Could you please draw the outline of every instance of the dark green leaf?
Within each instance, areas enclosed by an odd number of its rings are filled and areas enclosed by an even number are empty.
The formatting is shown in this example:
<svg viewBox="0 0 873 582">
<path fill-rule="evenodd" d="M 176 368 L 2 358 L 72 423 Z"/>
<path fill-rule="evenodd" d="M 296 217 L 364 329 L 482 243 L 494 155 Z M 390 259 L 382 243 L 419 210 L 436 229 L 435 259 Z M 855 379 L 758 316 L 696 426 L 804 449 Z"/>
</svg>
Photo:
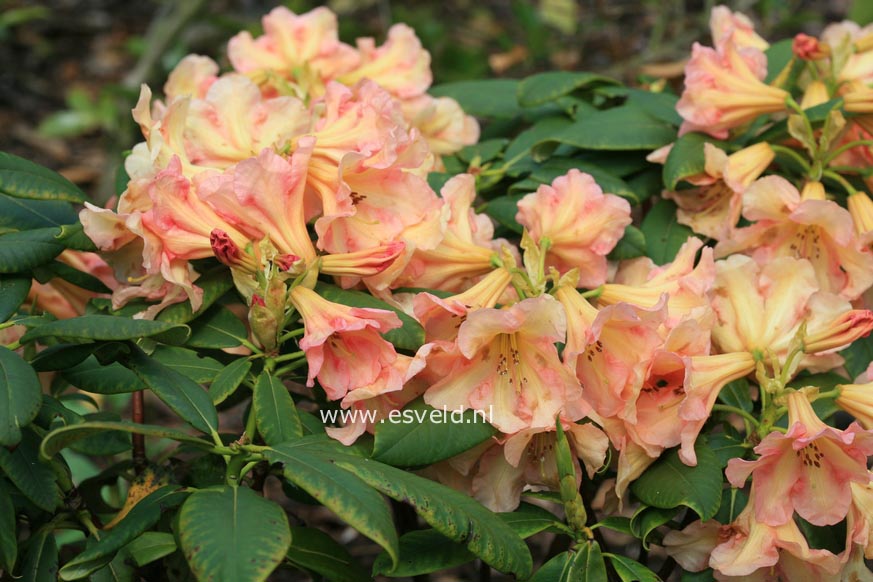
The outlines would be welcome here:
<svg viewBox="0 0 873 582">
<path fill-rule="evenodd" d="M 74 184 L 56 172 L 14 155 L 0 151 L 0 193 L 19 198 L 43 200 L 58 200 L 81 203 L 87 200 L 86 194 Z"/>
<path fill-rule="evenodd" d="M 58 228 L 48 227 L 19 232 L 11 232 L 0 236 L 0 273 L 10 273 L 25 272 L 50 261 L 65 249 L 57 240 Z"/>
<path fill-rule="evenodd" d="M 22 436 L 21 427 L 27 426 L 37 415 L 41 402 L 41 385 L 37 376 L 33 369 L 17 354 L 4 347 L 0 346 L 0 446 L 12 446 L 19 442 Z"/>
<path fill-rule="evenodd" d="M 705 172 L 704 144 L 713 140 L 707 136 L 699 133 L 687 133 L 675 141 L 663 167 L 663 183 L 668 190 L 675 190 L 680 181 Z"/>
<path fill-rule="evenodd" d="M 722 472 L 718 459 L 709 447 L 699 439 L 695 446 L 698 464 L 693 468 L 682 463 L 678 455 L 678 450 L 674 449 L 666 453 L 643 473 L 631 486 L 631 490 L 642 502 L 654 507 L 669 509 L 683 505 L 691 508 L 704 520 L 712 518 L 718 510 L 721 502 Z"/>
<path fill-rule="evenodd" d="M 184 375 L 198 384 L 209 383 L 213 381 L 219 372 L 223 369 L 223 365 L 213 358 L 202 356 L 195 351 L 183 348 L 170 346 L 158 346 L 152 354 L 152 358 L 169 368 Z"/>
<path fill-rule="evenodd" d="M 476 559 L 475 555 L 462 544 L 452 540 L 433 529 L 409 532 L 400 537 L 400 558 L 397 567 L 392 570 L 390 557 L 385 553 L 380 554 L 374 563 L 373 569 L 374 575 L 384 575 L 392 577 L 413 577 L 455 567 L 469 562 Z"/>
<path fill-rule="evenodd" d="M 845 360 L 845 367 L 851 378 L 855 378 L 865 371 L 873 359 L 873 335 L 856 340 L 848 347 L 842 350 L 840 354 Z"/>
<path fill-rule="evenodd" d="M 624 235 L 613 250 L 609 253 L 608 258 L 615 261 L 625 260 L 639 257 L 645 255 L 647 249 L 645 236 L 641 230 L 632 225 L 628 225 L 625 229 Z"/>
<path fill-rule="evenodd" d="M 614 554 L 603 554 L 611 561 L 612 565 L 622 582 L 660 582 L 660 578 L 652 571 L 638 562 L 627 557 Z"/>
<path fill-rule="evenodd" d="M 464 162 L 469 164 L 476 161 L 481 165 L 490 162 L 499 156 L 510 140 L 503 138 L 494 138 L 496 139 L 485 140 L 473 145 L 467 146 L 455 154 L 457 158 Z"/>
<path fill-rule="evenodd" d="M 500 513 L 496 514 L 505 522 L 521 537 L 526 539 L 531 536 L 556 526 L 557 525 L 563 527 L 557 517 L 549 511 L 538 506 L 522 502 L 514 512 Z"/>
<path fill-rule="evenodd" d="M 553 101 L 578 89 L 595 84 L 618 84 L 615 80 L 592 73 L 586 72 L 552 71 L 533 75 L 519 82 L 517 88 L 517 95 L 518 103 L 524 107 L 535 107 Z"/>
<path fill-rule="evenodd" d="M 693 233 L 692 229 L 678 223 L 676 217 L 676 204 L 669 200 L 659 200 L 643 220 L 641 228 L 646 240 L 648 256 L 657 264 L 661 265 L 671 262 L 675 257 L 679 249 Z"/>
<path fill-rule="evenodd" d="M 246 325 L 228 309 L 222 306 L 214 306 L 189 324 L 193 333 L 185 345 L 192 347 L 207 348 L 226 348 L 239 346 L 247 337 Z"/>
<path fill-rule="evenodd" d="M 619 516 L 607 516 L 598 523 L 603 527 L 632 536 L 634 535 L 630 525 L 630 518 Z"/>
<path fill-rule="evenodd" d="M 57 241 L 65 246 L 65 248 L 80 251 L 95 252 L 98 250 L 94 242 L 84 233 L 84 228 L 80 222 L 72 225 L 61 225 L 60 232 L 57 237 Z"/>
<path fill-rule="evenodd" d="M 90 435 L 72 444 L 71 449 L 80 453 L 91 456 L 108 456 L 125 452 L 130 450 L 131 444 L 130 435 L 123 431 L 112 430 L 114 431 L 104 431 Z M 79 424 L 87 422 L 117 422 L 121 420 L 117 413 L 107 412 L 99 412 L 81 417 L 74 424 Z"/>
<path fill-rule="evenodd" d="M 649 114 L 639 107 L 631 106 L 623 106 L 607 110 L 580 116 L 578 120 L 560 132 L 540 142 L 534 149 L 553 143 L 564 144 L 583 149 L 622 151 L 626 150 L 652 150 L 667 144 L 674 140 L 676 136 L 674 128 Z"/>
<path fill-rule="evenodd" d="M 656 92 L 630 88 L 628 92 L 627 104 L 631 106 L 636 106 L 642 109 L 652 116 L 664 122 L 677 127 L 681 124 L 683 120 L 676 110 L 676 105 L 678 101 L 678 97 L 674 94 L 663 92 Z"/>
<path fill-rule="evenodd" d="M 66 202 L 29 200 L 14 198 L 0 193 L 0 232 L 9 231 L 22 231 L 50 227 L 59 227 L 77 223 L 77 214 L 72 205 Z"/>
<path fill-rule="evenodd" d="M 283 559 L 292 541 L 289 525 L 284 511 L 279 505 L 260 496 L 249 488 L 225 486 L 219 489 L 201 490 L 190 496 L 180 510 L 178 523 L 180 545 L 193 572 L 199 580 L 244 581 L 264 581 Z"/>
<path fill-rule="evenodd" d="M 772 83 L 794 57 L 793 48 L 793 39 L 783 39 L 772 44 L 764 51 L 767 59 L 767 75 L 764 82 L 768 84 Z"/>
<path fill-rule="evenodd" d="M 9 494 L 7 490 L 7 486 L 2 478 L 0 478 L 0 570 L 4 570 L 7 572 L 12 572 L 16 562 L 18 549 L 17 539 L 16 512 Z"/>
<path fill-rule="evenodd" d="M 28 429 L 22 433 L 22 439 L 18 446 L 11 452 L 4 447 L 0 447 L 0 469 L 13 484 L 32 502 L 39 508 L 52 513 L 61 502 L 61 493 L 55 481 L 55 474 L 49 464 L 38 460 L 40 438 Z"/>
<path fill-rule="evenodd" d="M 485 213 L 502 225 L 517 233 L 521 234 L 524 228 L 516 221 L 515 217 L 518 212 L 517 203 L 527 194 L 518 194 L 516 195 L 502 196 L 488 202 Z"/>
<path fill-rule="evenodd" d="M 49 346 L 37 353 L 30 362 L 31 366 L 38 372 L 49 371 L 67 370 L 85 361 L 95 350 L 100 344 L 57 344 L 52 346 Z"/>
<path fill-rule="evenodd" d="M 62 369 L 61 376 L 72 385 L 84 391 L 100 394 L 115 394 L 128 393 L 145 389 L 146 385 L 132 372 L 115 361 L 107 366 L 102 366 L 94 356 L 89 356 L 85 360 L 69 369 Z"/>
<path fill-rule="evenodd" d="M 709 446 L 712 450 L 719 462 L 720 467 L 723 469 L 731 458 L 740 458 L 744 456 L 748 449 L 745 447 L 742 439 L 737 437 L 732 436 L 724 432 L 712 433 L 707 436 L 707 441 Z"/>
<path fill-rule="evenodd" d="M 134 372 L 147 387 L 178 415 L 196 429 L 206 433 L 217 434 L 218 424 L 218 414 L 207 392 L 191 379 L 151 358 L 136 347 L 123 364 Z"/>
<path fill-rule="evenodd" d="M 229 270 L 224 266 L 207 272 L 198 278 L 195 283 L 203 292 L 201 307 L 195 313 L 191 309 L 190 302 L 179 303 L 171 305 L 163 310 L 157 315 L 156 320 L 163 322 L 181 324 L 187 323 L 207 310 L 223 295 L 233 287 L 233 282 Z"/>
<path fill-rule="evenodd" d="M 331 284 L 318 283 L 316 287 L 318 294 L 327 299 L 336 303 L 356 307 L 381 309 L 395 312 L 403 323 L 400 328 L 392 330 L 384 334 L 384 337 L 398 348 L 413 351 L 417 350 L 424 342 L 424 330 L 416 320 L 398 309 L 367 294 L 358 291 L 344 290 Z"/>
<path fill-rule="evenodd" d="M 24 343 L 50 337 L 71 343 L 86 343 L 94 341 L 111 341 L 132 340 L 144 337 L 152 337 L 158 341 L 175 344 L 183 343 L 188 338 L 190 331 L 187 326 L 144 319 L 134 319 L 94 314 L 68 319 L 58 320 L 29 330 L 20 340 Z"/>
<path fill-rule="evenodd" d="M 302 427 L 292 398 L 281 380 L 272 376 L 264 371 L 259 377 L 255 385 L 252 404 L 256 418 L 258 431 L 268 445 L 272 445 L 293 440 L 302 436 Z"/>
<path fill-rule="evenodd" d="M 367 459 L 337 460 L 340 466 L 356 475 L 370 485 L 393 499 L 411 504 L 425 521 L 441 533 L 452 540 L 465 543 L 468 549 L 497 570 L 525 578 L 531 574 L 532 562 L 529 550 L 519 536 L 501 520 L 470 497 L 436 483 L 395 468 Z"/>
<path fill-rule="evenodd" d="M 751 412 L 754 406 L 751 399 L 749 382 L 744 377 L 726 384 L 719 393 L 718 399 L 724 403 L 747 412 Z"/>
<path fill-rule="evenodd" d="M 428 92 L 435 97 L 451 97 L 457 101 L 468 115 L 484 118 L 513 119 L 521 114 L 522 110 L 516 100 L 518 81 L 510 79 L 492 79 L 488 80 L 463 81 L 444 84 L 433 87 Z"/>
<path fill-rule="evenodd" d="M 150 493 L 136 504 L 113 528 L 103 533 L 98 541 L 73 558 L 62 567 L 59 572 L 61 580 L 74 580 L 82 578 L 108 564 L 119 550 L 156 524 L 164 510 L 178 506 L 187 496 L 186 492 L 179 491 L 177 486 L 164 486 Z"/>
<path fill-rule="evenodd" d="M 562 552 L 552 558 L 541 567 L 536 572 L 527 582 L 554 582 L 561 579 L 562 573 L 571 555 L 569 552 Z"/>
<path fill-rule="evenodd" d="M 125 548 L 126 552 L 137 566 L 141 567 L 173 553 L 177 548 L 174 534 L 161 532 L 145 532 L 128 544 Z"/>
<path fill-rule="evenodd" d="M 48 528 L 42 528 L 35 533 L 33 537 L 29 539 L 21 570 L 18 574 L 22 582 L 43 582 L 57 579 L 59 550 L 52 530 Z"/>
<path fill-rule="evenodd" d="M 318 529 L 306 527 L 291 527 L 291 533 L 293 542 L 286 555 L 292 565 L 307 572 L 313 573 L 333 582 L 367 582 L 371 580 L 370 576 L 356 560 L 351 556 L 346 548 L 335 541 L 330 536 Z"/>
<path fill-rule="evenodd" d="M 232 395 L 243 381 L 251 368 L 252 364 L 247 358 L 237 358 L 233 362 L 222 369 L 216 376 L 209 388 L 209 394 L 214 404 L 218 405 Z"/>
<path fill-rule="evenodd" d="M 667 523 L 676 515 L 678 509 L 662 509 L 653 507 L 641 506 L 635 513 L 631 519 L 630 525 L 633 535 L 642 541 L 643 547 L 647 550 L 649 549 L 648 538 L 650 533 L 658 527 Z"/>
<path fill-rule="evenodd" d="M 350 525 L 385 549 L 396 564 L 398 552 L 398 541 L 390 510 L 384 498 L 354 475 L 342 469 L 324 457 L 322 451 L 312 444 L 323 442 L 323 437 L 309 436 L 290 443 L 283 443 L 263 452 L 267 459 L 275 463 L 283 463 L 285 479 L 308 493 Z"/>
<path fill-rule="evenodd" d="M 567 561 L 560 578 L 561 582 L 608 582 L 605 564 L 598 542 L 590 541 L 579 545 Z"/>
<path fill-rule="evenodd" d="M 411 467 L 431 464 L 448 458 L 467 450 L 492 437 L 497 432 L 483 417 L 470 410 L 466 411 L 438 410 L 431 407 L 419 399 L 376 425 L 373 459 L 399 467 Z"/>
<path fill-rule="evenodd" d="M 16 313 L 21 304 L 25 301 L 30 290 L 32 281 L 30 277 L 25 275 L 20 276 L 12 275 L 0 275 L 0 323 L 5 322 Z"/>
<path fill-rule="evenodd" d="M 59 278 L 83 289 L 97 293 L 110 293 L 111 291 L 100 279 L 90 274 L 80 271 L 73 267 L 56 260 L 39 268 L 34 273 L 35 277 L 42 282 L 46 282 L 55 277 Z M 43 275 L 41 278 L 36 275 Z"/>
<path fill-rule="evenodd" d="M 85 423 L 53 429 L 44 439 L 39 452 L 43 458 L 51 458 L 60 451 L 76 442 L 95 434 L 111 430 L 140 434 L 157 438 L 166 438 L 199 446 L 205 448 L 211 448 L 214 444 L 204 440 L 174 429 L 158 426 L 122 421 L 93 421 Z"/>
<path fill-rule="evenodd" d="M 571 124 L 573 121 L 564 115 L 546 117 L 539 120 L 529 128 L 519 134 L 509 145 L 504 153 L 504 157 L 507 161 L 512 160 L 530 150 L 535 144 L 545 140 L 556 133 L 560 132 Z"/>
</svg>

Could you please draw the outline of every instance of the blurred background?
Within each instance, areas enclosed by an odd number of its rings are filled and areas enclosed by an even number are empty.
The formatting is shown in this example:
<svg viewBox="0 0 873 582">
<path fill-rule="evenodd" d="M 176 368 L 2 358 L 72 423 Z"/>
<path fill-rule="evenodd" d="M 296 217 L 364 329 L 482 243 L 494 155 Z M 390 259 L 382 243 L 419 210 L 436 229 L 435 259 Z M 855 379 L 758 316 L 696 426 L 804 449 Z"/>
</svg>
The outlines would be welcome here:
<svg viewBox="0 0 873 582">
<path fill-rule="evenodd" d="M 224 46 L 227 39 L 243 28 L 259 34 L 261 16 L 280 3 L 260 0 L 140 0 L 59 0 L 44 2 L 0 0 L 0 148 L 58 170 L 102 202 L 114 192 L 115 173 L 124 152 L 140 139 L 129 115 L 143 81 L 159 91 L 169 71 L 185 55 L 192 52 L 212 56 L 225 66 Z M 486 77 L 522 77 L 534 72 L 553 69 L 598 71 L 631 84 L 662 76 L 678 80 L 693 41 L 708 42 L 708 14 L 715 1 L 687 0 L 335 0 L 326 1 L 294 0 L 282 3 L 297 13 L 325 4 L 339 14 L 342 41 L 353 43 L 356 36 L 374 36 L 380 43 L 391 24 L 402 21 L 413 27 L 432 56 L 435 83 Z M 816 35 L 826 23 L 849 18 L 862 22 L 873 21 L 873 3 L 869 0 L 732 0 L 725 3 L 753 18 L 761 34 L 773 42 L 802 31 Z"/>
</svg>

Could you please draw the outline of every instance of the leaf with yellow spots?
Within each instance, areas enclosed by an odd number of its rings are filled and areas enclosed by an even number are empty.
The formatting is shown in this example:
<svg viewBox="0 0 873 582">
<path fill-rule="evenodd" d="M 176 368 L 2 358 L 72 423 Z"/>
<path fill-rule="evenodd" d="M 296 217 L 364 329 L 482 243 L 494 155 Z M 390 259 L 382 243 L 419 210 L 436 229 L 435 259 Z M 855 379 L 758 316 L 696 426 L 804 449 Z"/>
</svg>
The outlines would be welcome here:
<svg viewBox="0 0 873 582">
<path fill-rule="evenodd" d="M 104 526 L 104 530 L 110 529 L 122 520 L 130 511 L 134 506 L 151 493 L 161 487 L 169 484 L 169 480 L 167 474 L 160 474 L 153 468 L 149 466 L 141 475 L 137 476 L 131 484 L 124 504 L 116 516 L 108 523 Z"/>
</svg>

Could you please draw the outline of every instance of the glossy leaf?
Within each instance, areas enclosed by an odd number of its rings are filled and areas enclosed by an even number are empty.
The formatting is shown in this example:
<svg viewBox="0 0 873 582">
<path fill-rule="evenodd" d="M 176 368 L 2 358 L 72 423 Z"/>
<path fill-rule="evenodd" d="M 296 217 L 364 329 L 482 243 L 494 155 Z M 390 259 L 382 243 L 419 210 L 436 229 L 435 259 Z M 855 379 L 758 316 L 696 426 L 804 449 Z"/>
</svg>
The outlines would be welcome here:
<svg viewBox="0 0 873 582">
<path fill-rule="evenodd" d="M 248 335 L 245 324 L 228 309 L 222 306 L 215 306 L 189 324 L 193 332 L 186 345 L 190 347 L 209 348 L 217 349 L 235 347 L 241 344 L 241 339 L 245 340 Z"/>
<path fill-rule="evenodd" d="M 108 564 L 119 550 L 156 524 L 160 518 L 163 511 L 178 506 L 188 494 L 178 490 L 178 486 L 164 486 L 150 493 L 133 506 L 125 516 L 109 530 L 102 533 L 98 541 L 73 558 L 60 569 L 59 573 L 61 580 L 75 580 L 84 577 Z"/>
<path fill-rule="evenodd" d="M 217 374 L 210 387 L 208 392 L 212 400 L 213 404 L 218 405 L 234 393 L 245 378 L 252 366 L 251 361 L 245 358 L 237 358 L 225 367 Z"/>
<path fill-rule="evenodd" d="M 354 528 L 381 546 L 392 557 L 392 562 L 396 563 L 398 552 L 398 541 L 390 510 L 383 497 L 353 474 L 339 467 L 324 456 L 324 451 L 317 445 L 324 442 L 323 437 L 310 436 L 288 443 L 277 445 L 263 452 L 264 456 L 273 463 L 283 463 L 283 474 L 286 479 L 316 499 Z"/>
<path fill-rule="evenodd" d="M 676 138 L 675 129 L 666 123 L 652 116 L 641 108 L 633 106 L 622 106 L 581 116 L 577 121 L 560 132 L 539 143 L 534 149 L 556 143 L 585 149 L 619 151 L 624 150 L 652 150 L 672 142 Z"/>
<path fill-rule="evenodd" d="M 125 548 L 126 552 L 138 567 L 144 566 L 170 554 L 176 551 L 177 547 L 174 535 L 170 533 L 158 532 L 145 532 L 128 544 Z"/>
<path fill-rule="evenodd" d="M 291 533 L 285 512 L 279 505 L 260 496 L 249 488 L 225 486 L 219 489 L 208 489 L 199 491 L 190 496 L 181 508 L 178 520 L 180 546 L 193 573 L 201 580 L 253 581 L 264 581 L 283 559 L 292 541 Z"/>
<path fill-rule="evenodd" d="M 204 313 L 220 298 L 228 291 L 233 288 L 233 282 L 229 270 L 223 266 L 207 272 L 197 279 L 196 284 L 203 292 L 201 307 L 194 313 L 188 301 L 171 305 L 160 312 L 155 319 L 159 321 L 170 323 L 184 324 Z"/>
<path fill-rule="evenodd" d="M 0 152 L 0 193 L 19 198 L 43 200 L 59 200 L 77 203 L 81 203 L 87 200 L 85 193 L 73 183 L 56 172 L 27 160 L 5 152 Z"/>
<path fill-rule="evenodd" d="M 293 440 L 302 436 L 302 426 L 294 403 L 287 389 L 280 379 L 276 378 L 265 372 L 260 375 L 255 385 L 252 404 L 257 423 L 257 430 L 267 444 L 272 445 Z"/>
<path fill-rule="evenodd" d="M 58 228 L 48 227 L 19 232 L 12 232 L 0 235 L 0 273 L 14 273 L 25 272 L 52 260 L 64 250 L 64 246 L 57 241 Z"/>
<path fill-rule="evenodd" d="M 598 542 L 590 541 L 578 546 L 573 554 L 569 557 L 561 574 L 560 582 L 608 582 L 605 564 Z"/>
<path fill-rule="evenodd" d="M 292 544 L 286 555 L 288 561 L 294 566 L 306 572 L 310 572 L 332 582 L 367 582 L 373 579 L 349 553 L 347 549 L 321 530 L 308 527 L 291 527 Z"/>
<path fill-rule="evenodd" d="M 28 200 L 13 197 L 0 193 L 0 231 L 22 231 L 50 227 L 59 227 L 72 224 L 77 222 L 77 213 L 70 203 L 59 201 L 50 201 Z"/>
<path fill-rule="evenodd" d="M 42 461 L 38 458 L 40 443 L 39 437 L 29 430 L 23 432 L 21 441 L 13 451 L 0 446 L 0 468 L 8 480 L 36 506 L 48 512 L 53 512 L 61 502 L 61 493 L 56 483 L 55 473 L 47 462 Z"/>
<path fill-rule="evenodd" d="M 86 343 L 96 341 L 110 341 L 133 340 L 144 337 L 152 337 L 158 341 L 176 344 L 185 342 L 191 331 L 186 326 L 150 320 L 94 314 L 56 321 L 30 329 L 21 339 L 22 343 L 30 342 L 46 338 L 56 338 L 69 343 Z"/>
<path fill-rule="evenodd" d="M 40 448 L 40 453 L 43 458 L 50 458 L 68 446 L 89 436 L 111 430 L 144 435 L 157 438 L 165 438 L 195 445 L 200 447 L 211 448 L 213 443 L 187 434 L 181 431 L 161 426 L 142 424 L 125 421 L 91 421 L 84 423 L 55 429 L 48 433 L 44 439 Z"/>
<path fill-rule="evenodd" d="M 432 87 L 428 92 L 435 97 L 451 97 L 457 101 L 467 114 L 482 118 L 511 119 L 521 114 L 522 109 L 516 100 L 518 81 L 510 79 L 491 79 L 488 80 L 463 81 L 448 83 Z"/>
<path fill-rule="evenodd" d="M 32 281 L 30 277 L 25 275 L 20 276 L 12 275 L 0 275 L 0 323 L 6 322 L 11 316 L 15 314 L 20 306 L 25 300 L 30 290 Z"/>
<path fill-rule="evenodd" d="M 41 528 L 29 539 L 26 551 L 22 561 L 22 565 L 18 573 L 20 582 L 43 582 L 51 580 L 57 580 L 59 551 L 54 534 L 50 528 Z"/>
<path fill-rule="evenodd" d="M 642 541 L 643 546 L 647 551 L 649 548 L 648 538 L 652 531 L 669 522 L 675 515 L 677 511 L 675 508 L 669 509 L 641 506 L 635 513 L 631 519 L 630 525 L 633 535 Z"/>
<path fill-rule="evenodd" d="M 41 385 L 35 372 L 18 354 L 0 345 L 0 404 L 0 446 L 12 446 L 19 442 L 22 436 L 21 427 L 27 426 L 37 415 L 41 402 Z"/>
<path fill-rule="evenodd" d="M 12 572 L 16 562 L 18 549 L 17 539 L 16 512 L 4 480 L 0 477 L 0 570 L 4 570 L 7 572 Z"/>
<path fill-rule="evenodd" d="M 702 134 L 696 133 L 688 133 L 676 139 L 663 167 L 663 183 L 668 190 L 675 190 L 680 181 L 705 172 L 704 143 L 713 140 Z"/>
<path fill-rule="evenodd" d="M 224 366 L 213 358 L 203 356 L 192 350 L 171 346 L 157 346 L 151 357 L 167 367 L 183 375 L 199 384 L 212 382 Z"/>
<path fill-rule="evenodd" d="M 326 299 L 341 304 L 356 307 L 370 308 L 387 310 L 395 312 L 402 322 L 402 327 L 390 331 L 384 334 L 384 337 L 398 348 L 413 351 L 417 350 L 424 342 L 424 330 L 416 320 L 400 310 L 370 295 L 358 291 L 344 290 L 333 285 L 319 283 L 316 288 L 317 292 Z"/>
<path fill-rule="evenodd" d="M 615 570 L 622 582 L 660 582 L 660 578 L 647 567 L 632 559 L 624 556 L 613 554 L 604 554 L 611 562 L 614 570 Z"/>
<path fill-rule="evenodd" d="M 688 227 L 677 222 L 676 215 L 676 204 L 669 200 L 659 200 L 642 221 L 641 229 L 645 237 L 647 245 L 647 254 L 656 264 L 661 265 L 671 262 L 675 257 L 679 249 L 689 236 L 693 236 L 693 231 Z"/>
<path fill-rule="evenodd" d="M 431 464 L 452 457 L 473 447 L 495 435 L 497 431 L 484 417 L 469 410 L 462 412 L 432 408 L 419 399 L 376 425 L 373 458 L 384 463 L 402 467 L 411 467 Z"/>
<path fill-rule="evenodd" d="M 626 260 L 646 255 L 647 248 L 645 236 L 641 230 L 632 225 L 628 225 L 625 229 L 624 235 L 613 250 L 609 253 L 608 258 L 611 260 Z"/>
<path fill-rule="evenodd" d="M 89 356 L 83 361 L 70 368 L 61 370 L 61 376 L 72 385 L 84 391 L 100 394 L 121 394 L 146 389 L 146 385 L 132 372 L 117 362 L 113 362 L 107 366 L 102 366 L 94 356 Z M 95 344 L 85 344 L 91 346 Z"/>
<path fill-rule="evenodd" d="M 512 573 L 521 578 L 529 577 L 532 569 L 532 560 L 527 546 L 511 528 L 472 498 L 441 485 L 396 468 L 373 461 L 356 459 L 337 460 L 340 466 L 356 475 L 370 485 L 393 499 L 409 503 L 426 522 L 448 538 L 466 544 L 467 548 L 491 566 L 503 572 Z"/>
<path fill-rule="evenodd" d="M 540 567 L 532 577 L 527 582 L 554 582 L 561 579 L 561 576 L 571 555 L 569 552 L 563 552 L 553 557 Z"/>
<path fill-rule="evenodd" d="M 695 446 L 698 464 L 694 468 L 683 464 L 679 458 L 677 448 L 667 452 L 641 475 L 631 486 L 631 491 L 644 503 L 653 507 L 668 509 L 683 505 L 691 508 L 704 520 L 712 518 L 718 510 L 721 502 L 722 481 L 722 473 L 719 461 L 710 448 L 699 439 Z"/>
<path fill-rule="evenodd" d="M 218 414 L 207 392 L 191 379 L 151 358 L 136 348 L 123 363 L 136 374 L 145 385 L 180 417 L 196 429 L 206 433 L 217 433 L 218 425 Z"/>
<path fill-rule="evenodd" d="M 553 101 L 578 89 L 595 84 L 616 84 L 614 79 L 588 72 L 550 71 L 533 75 L 524 79 L 518 83 L 517 96 L 519 104 L 525 107 L 535 107 Z"/>
<path fill-rule="evenodd" d="M 845 360 L 845 366 L 846 370 L 852 378 L 855 378 L 865 371 L 873 359 L 873 335 L 858 339 L 849 346 L 841 351 L 840 354 Z"/>
</svg>

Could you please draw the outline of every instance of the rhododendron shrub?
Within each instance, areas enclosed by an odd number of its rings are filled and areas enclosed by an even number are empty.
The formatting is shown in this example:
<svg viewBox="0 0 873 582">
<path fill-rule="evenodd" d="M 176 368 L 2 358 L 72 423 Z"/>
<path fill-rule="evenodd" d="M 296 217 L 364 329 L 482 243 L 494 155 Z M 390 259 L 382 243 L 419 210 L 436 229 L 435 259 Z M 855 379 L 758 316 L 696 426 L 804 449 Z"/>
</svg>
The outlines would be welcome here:
<svg viewBox="0 0 873 582">
<path fill-rule="evenodd" d="M 690 46 L 683 85 L 673 94 L 664 82 L 638 89 L 590 72 L 546 72 L 531 77 L 433 85 L 429 54 L 410 27 L 395 23 L 383 39 L 341 40 L 336 16 L 324 7 L 301 15 L 279 7 L 264 17 L 261 32 L 240 32 L 225 45 L 227 69 L 208 56 L 186 55 L 161 89 L 143 86 L 132 114 L 142 134 L 126 159 L 117 199 L 104 208 L 59 175 L 13 155 L 0 156 L 0 575 L 13 579 L 225 580 L 409 578 L 451 568 L 458 579 L 490 579 L 492 569 L 519 580 L 873 580 L 864 560 L 873 557 L 873 431 L 873 289 L 873 202 L 870 198 L 873 118 L 873 33 L 850 22 L 830 25 L 819 38 L 763 39 L 749 18 L 719 5 L 711 12 L 711 46 Z"/>
</svg>

